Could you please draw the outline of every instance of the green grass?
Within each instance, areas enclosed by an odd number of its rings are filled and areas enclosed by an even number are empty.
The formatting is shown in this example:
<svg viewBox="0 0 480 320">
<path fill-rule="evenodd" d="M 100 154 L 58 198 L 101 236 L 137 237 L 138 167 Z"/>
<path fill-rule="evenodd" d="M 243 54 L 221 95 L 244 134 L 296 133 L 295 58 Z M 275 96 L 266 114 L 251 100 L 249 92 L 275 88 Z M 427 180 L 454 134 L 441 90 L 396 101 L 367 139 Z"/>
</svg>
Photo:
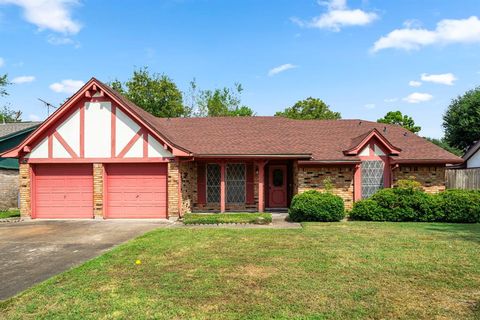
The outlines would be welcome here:
<svg viewBox="0 0 480 320">
<path fill-rule="evenodd" d="M 270 213 L 237 213 L 215 214 L 197 214 L 189 213 L 185 215 L 183 220 L 184 224 L 210 224 L 233 223 L 244 223 L 263 224 L 267 224 L 272 222 L 272 217 Z"/>
<path fill-rule="evenodd" d="M 167 228 L 154 231 L 118 247 L 102 256 L 40 284 L 13 298 L 0 304 L 0 319 L 123 319 L 127 318 L 192 319 L 443 319 L 475 319 L 480 317 L 480 225 L 413 223 L 340 222 L 336 223 L 307 223 L 304 229 L 287 230 L 283 229 Z M 139 266 L 134 263 L 136 259 L 143 261 Z"/>
<path fill-rule="evenodd" d="M 15 217 L 20 217 L 20 213 L 19 209 L 9 209 L 11 210 L 0 211 L 0 219 Z"/>
</svg>

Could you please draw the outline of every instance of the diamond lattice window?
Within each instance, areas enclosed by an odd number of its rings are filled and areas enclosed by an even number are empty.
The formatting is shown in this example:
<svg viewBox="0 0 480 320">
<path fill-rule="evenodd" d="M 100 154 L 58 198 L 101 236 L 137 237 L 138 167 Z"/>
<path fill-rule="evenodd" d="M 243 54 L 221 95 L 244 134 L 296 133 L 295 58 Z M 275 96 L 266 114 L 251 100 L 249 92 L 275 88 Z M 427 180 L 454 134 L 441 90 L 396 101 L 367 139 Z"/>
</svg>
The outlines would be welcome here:
<svg viewBox="0 0 480 320">
<path fill-rule="evenodd" d="M 228 203 L 245 203 L 245 164 L 227 164 L 226 169 L 226 199 Z"/>
<path fill-rule="evenodd" d="M 220 166 L 217 164 L 207 164 L 207 175 L 206 179 L 207 197 L 207 202 L 210 203 L 219 203 L 220 201 Z"/>
<path fill-rule="evenodd" d="M 375 192 L 384 187 L 384 161 L 362 161 L 361 167 L 362 193 L 362 198 L 367 198 L 374 194 Z"/>
</svg>

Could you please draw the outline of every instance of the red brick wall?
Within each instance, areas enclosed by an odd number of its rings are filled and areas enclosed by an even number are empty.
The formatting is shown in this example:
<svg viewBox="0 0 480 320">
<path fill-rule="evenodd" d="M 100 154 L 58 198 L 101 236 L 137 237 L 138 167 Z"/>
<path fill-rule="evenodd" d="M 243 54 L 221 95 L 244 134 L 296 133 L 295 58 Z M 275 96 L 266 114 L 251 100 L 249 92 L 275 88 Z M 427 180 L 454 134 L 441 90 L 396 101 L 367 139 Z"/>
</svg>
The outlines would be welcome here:
<svg viewBox="0 0 480 320">
<path fill-rule="evenodd" d="M 393 170 L 393 185 L 395 186 L 398 180 L 407 179 L 413 179 L 420 182 L 425 191 L 429 193 L 436 193 L 445 190 L 445 166 L 441 165 L 412 165 L 401 165 Z"/>
</svg>

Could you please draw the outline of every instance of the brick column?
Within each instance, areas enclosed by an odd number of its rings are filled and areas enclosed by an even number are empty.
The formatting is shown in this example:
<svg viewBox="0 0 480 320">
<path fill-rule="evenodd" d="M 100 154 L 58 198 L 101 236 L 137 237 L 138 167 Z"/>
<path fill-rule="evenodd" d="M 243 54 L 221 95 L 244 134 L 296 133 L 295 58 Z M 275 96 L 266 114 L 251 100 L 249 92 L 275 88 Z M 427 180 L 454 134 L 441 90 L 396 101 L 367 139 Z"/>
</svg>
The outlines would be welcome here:
<svg viewBox="0 0 480 320">
<path fill-rule="evenodd" d="M 30 218 L 31 214 L 31 181 L 30 168 L 30 164 L 23 163 L 19 165 L 19 201 L 20 213 L 22 218 Z"/>
<path fill-rule="evenodd" d="M 179 167 L 177 162 L 168 162 L 168 196 L 167 200 L 168 212 L 168 216 L 170 217 L 179 215 L 179 209 L 178 205 L 179 201 L 179 193 L 178 195 L 179 187 Z"/>
<path fill-rule="evenodd" d="M 93 214 L 95 219 L 103 218 L 103 189 L 104 189 L 103 185 L 104 165 L 101 163 L 93 163 L 93 189 L 94 187 L 93 194 Z"/>
</svg>

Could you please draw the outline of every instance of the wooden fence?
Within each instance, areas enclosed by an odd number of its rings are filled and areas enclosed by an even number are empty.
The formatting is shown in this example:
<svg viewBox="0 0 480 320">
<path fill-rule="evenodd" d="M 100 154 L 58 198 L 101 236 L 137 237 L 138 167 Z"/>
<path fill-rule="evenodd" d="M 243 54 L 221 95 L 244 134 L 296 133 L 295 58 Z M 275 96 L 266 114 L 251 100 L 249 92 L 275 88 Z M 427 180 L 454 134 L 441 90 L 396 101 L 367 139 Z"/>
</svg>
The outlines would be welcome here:
<svg viewBox="0 0 480 320">
<path fill-rule="evenodd" d="M 480 168 L 473 168 L 469 169 L 446 169 L 446 189 L 480 189 Z"/>
</svg>

